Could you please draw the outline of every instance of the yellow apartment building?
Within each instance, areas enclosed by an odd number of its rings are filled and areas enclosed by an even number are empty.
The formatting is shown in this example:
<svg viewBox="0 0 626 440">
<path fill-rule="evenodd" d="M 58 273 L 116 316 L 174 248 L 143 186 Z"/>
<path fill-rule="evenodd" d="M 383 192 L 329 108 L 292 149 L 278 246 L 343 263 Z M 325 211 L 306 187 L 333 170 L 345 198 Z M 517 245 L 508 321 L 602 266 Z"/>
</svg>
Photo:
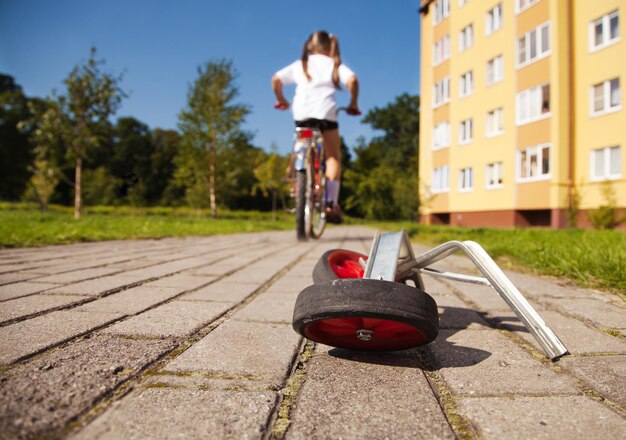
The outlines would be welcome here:
<svg viewBox="0 0 626 440">
<path fill-rule="evenodd" d="M 622 27 L 626 12 L 626 0 L 422 0 L 421 60 L 420 173 L 423 222 L 431 224 L 508 227 L 523 226 L 547 226 L 558 228 L 567 226 L 567 213 L 579 208 L 578 226 L 589 226 L 587 212 L 607 203 L 607 194 L 611 193 L 622 212 L 626 209 L 626 113 L 623 88 L 626 81 L 626 41 Z"/>
</svg>

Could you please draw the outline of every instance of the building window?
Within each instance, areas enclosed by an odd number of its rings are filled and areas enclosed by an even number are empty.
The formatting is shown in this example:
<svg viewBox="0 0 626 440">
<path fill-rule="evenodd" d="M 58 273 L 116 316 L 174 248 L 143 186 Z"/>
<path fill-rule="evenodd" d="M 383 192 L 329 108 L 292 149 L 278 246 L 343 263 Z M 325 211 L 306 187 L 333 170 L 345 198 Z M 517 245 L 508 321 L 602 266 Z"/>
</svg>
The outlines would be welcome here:
<svg viewBox="0 0 626 440">
<path fill-rule="evenodd" d="M 473 91 L 474 88 L 473 83 L 473 71 L 469 71 L 460 76 L 459 81 L 459 96 L 464 97 L 470 95 Z"/>
<path fill-rule="evenodd" d="M 441 193 L 449 191 L 449 165 L 445 165 L 433 169 L 431 184 L 431 193 Z"/>
<path fill-rule="evenodd" d="M 516 12 L 519 13 L 527 9 L 531 6 L 538 2 L 538 0 L 516 0 L 515 4 L 516 6 Z"/>
<path fill-rule="evenodd" d="M 520 125 L 536 121 L 550 116 L 550 85 L 548 84 L 543 85 L 531 88 L 518 93 L 516 97 L 517 105 L 517 124 Z"/>
<path fill-rule="evenodd" d="M 435 13 L 433 16 L 433 24 L 435 25 L 439 23 L 447 17 L 450 13 L 450 0 L 436 0 L 435 5 Z"/>
<path fill-rule="evenodd" d="M 447 35 L 435 42 L 434 50 L 433 55 L 433 65 L 437 65 L 450 58 L 450 39 L 449 35 Z"/>
<path fill-rule="evenodd" d="M 501 28 L 503 23 L 502 18 L 502 3 L 499 3 L 486 13 L 486 35 L 490 35 L 494 32 Z"/>
<path fill-rule="evenodd" d="M 438 150 L 450 146 L 451 141 L 450 128 L 450 123 L 447 121 L 435 125 L 433 132 L 433 150 Z"/>
<path fill-rule="evenodd" d="M 458 192 L 467 192 L 472 191 L 473 187 L 473 168 L 464 168 L 459 170 L 458 179 Z"/>
<path fill-rule="evenodd" d="M 497 108 L 487 113 L 486 122 L 486 137 L 493 137 L 499 135 L 503 133 L 503 108 Z"/>
<path fill-rule="evenodd" d="M 518 161 L 517 180 L 520 182 L 524 182 L 540 180 L 544 180 L 550 177 L 550 144 L 545 144 L 522 149 L 518 151 Z"/>
<path fill-rule="evenodd" d="M 529 32 L 521 36 L 518 40 L 517 60 L 518 64 L 518 68 L 522 67 L 549 55 L 550 51 L 550 24 L 546 23 L 533 29 Z"/>
<path fill-rule="evenodd" d="M 469 3 L 470 0 L 458 0 L 458 4 L 459 8 L 462 8 L 465 4 Z"/>
<path fill-rule="evenodd" d="M 589 51 L 595 51 L 601 49 L 618 41 L 619 37 L 619 14 L 617 10 L 613 12 L 603 16 L 589 24 Z"/>
<path fill-rule="evenodd" d="M 591 91 L 591 115 L 595 116 L 620 110 L 621 106 L 621 94 L 619 77 L 592 86 Z"/>
<path fill-rule="evenodd" d="M 450 77 L 446 77 L 434 84 L 433 97 L 434 98 L 433 107 L 438 107 L 449 102 L 450 100 Z"/>
<path fill-rule="evenodd" d="M 494 163 L 487 164 L 486 171 L 486 189 L 497 189 L 503 187 L 503 162 L 496 162 Z"/>
<path fill-rule="evenodd" d="M 621 149 L 618 145 L 617 146 L 609 147 L 592 150 L 590 163 L 591 169 L 591 181 L 610 180 L 621 178 Z"/>
<path fill-rule="evenodd" d="M 468 119 L 464 120 L 459 124 L 459 144 L 467 144 L 472 142 L 473 136 L 473 118 Z"/>
<path fill-rule="evenodd" d="M 462 29 L 459 33 L 459 52 L 463 52 L 472 46 L 473 42 L 473 25 L 471 24 Z"/>
<path fill-rule="evenodd" d="M 503 57 L 504 56 L 500 55 L 492 59 L 487 62 L 487 85 L 489 85 L 502 81 L 504 77 L 504 70 Z"/>
</svg>

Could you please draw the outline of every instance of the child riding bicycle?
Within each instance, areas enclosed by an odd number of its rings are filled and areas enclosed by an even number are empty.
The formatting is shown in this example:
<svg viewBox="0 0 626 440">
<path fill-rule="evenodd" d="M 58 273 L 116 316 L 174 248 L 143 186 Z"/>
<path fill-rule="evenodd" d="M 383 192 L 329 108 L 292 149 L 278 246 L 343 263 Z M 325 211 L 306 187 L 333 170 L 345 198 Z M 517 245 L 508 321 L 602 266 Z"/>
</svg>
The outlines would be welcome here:
<svg viewBox="0 0 626 440">
<path fill-rule="evenodd" d="M 341 62 L 338 40 L 335 36 L 325 31 L 318 31 L 311 34 L 304 45 L 301 59 L 277 71 L 272 79 L 272 87 L 277 100 L 276 107 L 283 110 L 290 108 L 290 103 L 284 98 L 283 85 L 296 83 L 296 89 L 292 109 L 294 119 L 297 127 L 317 128 L 322 132 L 326 153 L 327 216 L 328 221 L 338 223 L 342 222 L 342 213 L 338 202 L 341 176 L 340 141 L 337 119 L 338 112 L 335 94 L 336 90 L 341 90 L 340 83 L 346 87 L 351 97 L 350 103 L 346 110 L 348 114 L 359 115 L 358 100 L 359 83 L 353 71 Z"/>
</svg>

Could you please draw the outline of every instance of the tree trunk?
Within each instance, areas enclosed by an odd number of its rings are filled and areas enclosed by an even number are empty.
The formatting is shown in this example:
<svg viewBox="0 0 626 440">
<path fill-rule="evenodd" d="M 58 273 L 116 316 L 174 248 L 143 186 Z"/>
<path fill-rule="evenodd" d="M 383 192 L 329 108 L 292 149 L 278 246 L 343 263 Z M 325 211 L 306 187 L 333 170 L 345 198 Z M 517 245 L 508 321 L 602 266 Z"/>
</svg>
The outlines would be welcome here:
<svg viewBox="0 0 626 440">
<path fill-rule="evenodd" d="M 80 219 L 82 207 L 81 188 L 82 159 L 79 156 L 76 160 L 75 175 L 75 188 L 74 211 L 74 219 Z"/>
<path fill-rule="evenodd" d="M 277 198 L 276 190 L 273 190 L 272 193 L 272 221 L 275 222 L 276 220 Z"/>
<path fill-rule="evenodd" d="M 210 153 L 211 155 L 210 160 L 209 191 L 210 204 L 211 216 L 213 218 L 217 218 L 217 211 L 215 189 L 215 180 L 217 160 L 217 152 L 215 147 L 212 147 Z"/>
</svg>

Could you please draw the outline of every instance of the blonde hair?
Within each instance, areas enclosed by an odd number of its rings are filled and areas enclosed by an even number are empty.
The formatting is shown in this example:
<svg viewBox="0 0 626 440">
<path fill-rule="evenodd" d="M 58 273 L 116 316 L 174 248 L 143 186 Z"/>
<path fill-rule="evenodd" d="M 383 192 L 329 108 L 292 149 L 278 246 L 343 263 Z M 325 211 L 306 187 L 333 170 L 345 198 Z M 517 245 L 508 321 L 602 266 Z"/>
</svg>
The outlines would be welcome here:
<svg viewBox="0 0 626 440">
<path fill-rule="evenodd" d="M 308 71 L 308 57 L 310 54 L 319 53 L 327 55 L 334 59 L 334 66 L 332 75 L 332 79 L 335 86 L 340 90 L 339 75 L 338 71 L 341 61 L 339 46 L 337 38 L 333 35 L 325 31 L 316 31 L 311 34 L 304 45 L 301 59 L 303 68 L 305 75 L 310 82 L 311 77 Z"/>
</svg>

